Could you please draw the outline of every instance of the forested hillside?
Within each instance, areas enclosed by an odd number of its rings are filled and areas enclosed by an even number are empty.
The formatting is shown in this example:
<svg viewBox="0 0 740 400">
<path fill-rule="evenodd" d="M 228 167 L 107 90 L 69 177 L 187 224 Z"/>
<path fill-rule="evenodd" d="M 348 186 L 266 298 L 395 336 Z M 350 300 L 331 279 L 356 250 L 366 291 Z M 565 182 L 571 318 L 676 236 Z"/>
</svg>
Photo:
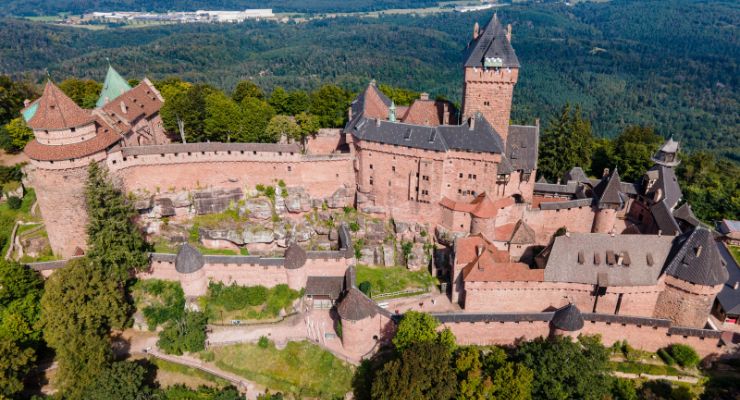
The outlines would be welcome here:
<svg viewBox="0 0 740 400">
<path fill-rule="evenodd" d="M 193 0 L 185 2 L 176 0 L 56 0 L 52 1 L 44 0 L 0 0 L 0 15 L 32 16 L 56 14 L 62 12 L 77 14 L 95 11 L 153 11 L 157 12 L 176 11 L 193 11 L 201 9 L 226 10 L 238 10 L 250 8 L 273 8 L 275 12 L 302 12 L 313 13 L 370 11 L 398 8 L 409 8 L 430 6 L 436 4 L 437 0 L 281 0 Z"/>
<path fill-rule="evenodd" d="M 613 137 L 627 126 L 637 124 L 653 125 L 660 136 L 672 135 L 690 149 L 710 149 L 720 155 L 738 160 L 740 152 L 738 77 L 740 6 L 730 2 L 667 1 L 658 3 L 617 1 L 603 4 L 586 3 L 571 7 L 555 4 L 534 4 L 500 8 L 499 16 L 514 25 L 513 44 L 523 65 L 514 100 L 513 120 L 531 123 L 536 117 L 545 118 L 557 112 L 565 103 L 579 104 L 593 125 L 595 136 Z M 341 18 L 298 24 L 251 22 L 235 25 L 183 25 L 89 31 L 6 19 L 0 27 L 0 72 L 41 81 L 46 67 L 57 81 L 70 76 L 102 79 L 107 56 L 126 77 L 139 78 L 145 75 L 158 79 L 174 75 L 190 81 L 206 82 L 229 91 L 240 79 L 252 79 L 268 91 L 278 85 L 288 89 L 314 89 L 324 83 L 334 83 L 356 92 L 373 77 L 381 82 L 448 97 L 454 101 L 460 101 L 462 53 L 475 21 L 485 23 L 492 13 L 447 13 L 424 17 L 404 15 L 385 16 L 375 19 Z"/>
</svg>

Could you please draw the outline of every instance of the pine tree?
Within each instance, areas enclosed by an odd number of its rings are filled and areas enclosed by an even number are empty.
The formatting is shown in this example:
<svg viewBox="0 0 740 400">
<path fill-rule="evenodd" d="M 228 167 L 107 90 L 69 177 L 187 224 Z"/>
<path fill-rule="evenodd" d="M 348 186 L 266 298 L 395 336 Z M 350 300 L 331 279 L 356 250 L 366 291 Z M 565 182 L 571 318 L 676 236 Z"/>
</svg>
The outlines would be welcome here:
<svg viewBox="0 0 740 400">
<path fill-rule="evenodd" d="M 594 139 L 591 130 L 591 123 L 587 120 L 583 119 L 581 110 L 579 105 L 573 109 L 567 103 L 562 109 L 558 116 L 551 119 L 543 134 L 540 146 L 538 166 L 540 174 L 553 181 L 562 177 L 565 172 L 576 166 L 581 166 L 587 171 L 591 163 L 594 143 Z"/>
<path fill-rule="evenodd" d="M 88 171 L 89 175 L 86 190 L 87 209 L 89 219 L 87 227 L 89 249 L 87 256 L 94 262 L 98 263 L 112 275 L 121 281 L 128 279 L 130 271 L 146 268 L 148 263 L 148 253 L 150 246 L 145 240 L 133 220 L 136 214 L 132 205 L 112 183 L 109 179 L 107 171 L 95 163 L 91 163 Z"/>
</svg>

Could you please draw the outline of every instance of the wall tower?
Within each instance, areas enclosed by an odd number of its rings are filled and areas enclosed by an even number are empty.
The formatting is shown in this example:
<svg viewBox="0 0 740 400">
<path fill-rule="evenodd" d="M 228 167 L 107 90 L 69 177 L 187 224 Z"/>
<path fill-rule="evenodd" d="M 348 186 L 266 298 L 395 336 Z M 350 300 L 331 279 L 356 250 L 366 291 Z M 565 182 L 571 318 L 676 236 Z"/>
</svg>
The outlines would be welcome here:
<svg viewBox="0 0 740 400">
<path fill-rule="evenodd" d="M 504 28 L 495 14 L 481 32 L 475 25 L 472 41 L 467 46 L 464 65 L 463 106 L 463 119 L 469 118 L 480 112 L 494 128 L 505 142 L 507 138 L 514 87 L 517 81 L 520 64 L 511 44 L 511 24 Z"/>
</svg>

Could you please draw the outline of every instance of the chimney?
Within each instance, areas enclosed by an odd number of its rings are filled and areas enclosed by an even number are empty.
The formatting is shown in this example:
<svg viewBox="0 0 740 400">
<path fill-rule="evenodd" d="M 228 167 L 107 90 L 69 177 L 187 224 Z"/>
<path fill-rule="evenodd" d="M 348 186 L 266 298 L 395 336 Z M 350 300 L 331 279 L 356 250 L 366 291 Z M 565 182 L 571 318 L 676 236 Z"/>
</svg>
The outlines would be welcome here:
<svg viewBox="0 0 740 400">
<path fill-rule="evenodd" d="M 429 94 L 425 92 L 424 92 L 420 94 L 420 100 L 424 100 L 423 101 L 429 100 Z"/>
<path fill-rule="evenodd" d="M 479 36 L 479 24 L 476 22 L 474 26 L 473 36 L 473 40 L 476 40 Z"/>
<path fill-rule="evenodd" d="M 701 245 L 696 248 L 696 257 L 699 257 L 701 255 L 702 251 L 702 247 Z"/>
<path fill-rule="evenodd" d="M 511 42 L 512 32 L 512 26 L 513 25 L 509 24 L 507 26 L 507 31 L 506 36 L 508 41 Z"/>
<path fill-rule="evenodd" d="M 447 102 L 443 102 L 443 115 L 442 124 L 445 125 L 449 125 L 449 106 Z"/>
<path fill-rule="evenodd" d="M 380 127 L 381 124 L 381 120 L 378 118 L 376 118 L 376 127 Z"/>
<path fill-rule="evenodd" d="M 608 176 L 610 171 L 609 168 L 604 168 L 603 172 L 602 177 L 606 177 Z"/>
<path fill-rule="evenodd" d="M 482 245 L 477 245 L 476 248 L 476 252 L 477 256 L 481 256 L 483 252 L 484 248 Z"/>
<path fill-rule="evenodd" d="M 24 104 L 24 108 L 29 106 L 31 102 L 29 99 L 25 99 L 23 103 Z"/>
</svg>

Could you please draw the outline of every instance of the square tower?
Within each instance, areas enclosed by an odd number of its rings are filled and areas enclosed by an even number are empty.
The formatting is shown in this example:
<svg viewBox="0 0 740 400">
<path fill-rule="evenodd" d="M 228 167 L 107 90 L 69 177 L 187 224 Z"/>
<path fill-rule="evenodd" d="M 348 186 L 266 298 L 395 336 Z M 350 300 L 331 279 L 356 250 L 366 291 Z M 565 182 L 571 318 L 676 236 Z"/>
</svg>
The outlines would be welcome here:
<svg viewBox="0 0 740 400">
<path fill-rule="evenodd" d="M 507 138 L 514 87 L 518 79 L 519 61 L 511 45 L 511 24 L 505 30 L 495 13 L 493 17 L 480 33 L 477 22 L 474 28 L 473 37 L 466 50 L 464 67 L 463 106 L 463 117 L 467 119 L 479 112 L 483 115 L 505 142 Z"/>
</svg>

